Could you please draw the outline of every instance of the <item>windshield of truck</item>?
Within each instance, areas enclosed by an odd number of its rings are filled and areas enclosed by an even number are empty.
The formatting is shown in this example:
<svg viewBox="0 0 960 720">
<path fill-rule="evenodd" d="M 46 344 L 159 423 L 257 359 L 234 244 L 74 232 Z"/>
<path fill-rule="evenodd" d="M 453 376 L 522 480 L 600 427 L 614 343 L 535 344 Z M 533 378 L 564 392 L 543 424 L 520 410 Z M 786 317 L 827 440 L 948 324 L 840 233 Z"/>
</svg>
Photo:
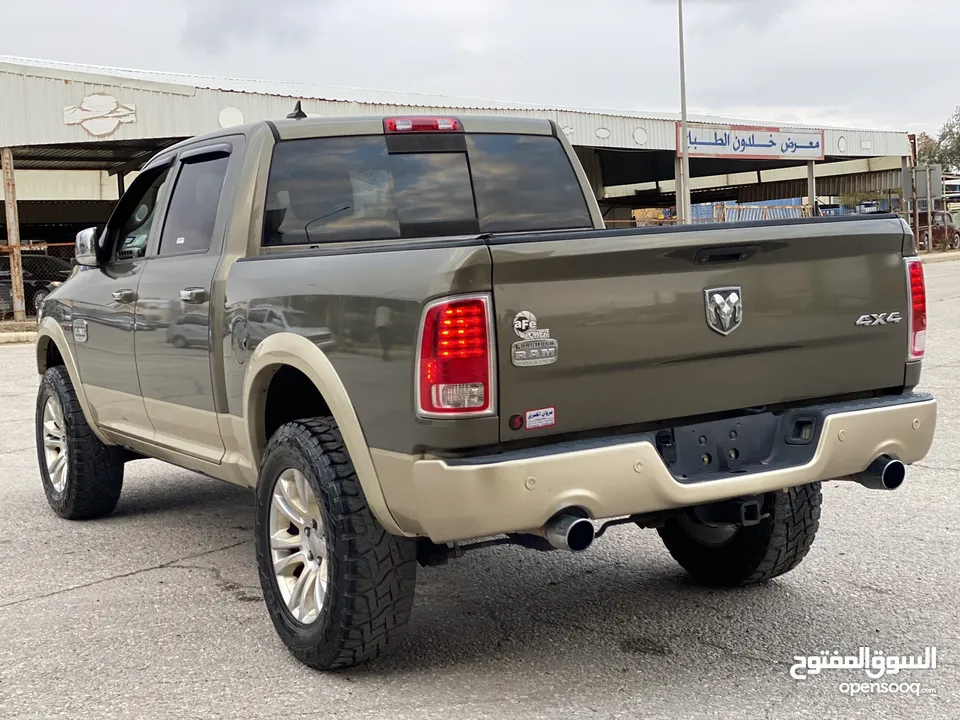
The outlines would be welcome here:
<svg viewBox="0 0 960 720">
<path fill-rule="evenodd" d="M 588 228 L 593 226 L 578 178 L 558 138 L 550 136 L 494 134 L 461 135 L 458 144 L 438 151 L 390 151 L 386 136 L 362 136 L 283 141 L 275 147 L 268 184 L 264 229 L 264 245 L 281 245 L 359 240 L 414 238 L 466 234 Z"/>
</svg>

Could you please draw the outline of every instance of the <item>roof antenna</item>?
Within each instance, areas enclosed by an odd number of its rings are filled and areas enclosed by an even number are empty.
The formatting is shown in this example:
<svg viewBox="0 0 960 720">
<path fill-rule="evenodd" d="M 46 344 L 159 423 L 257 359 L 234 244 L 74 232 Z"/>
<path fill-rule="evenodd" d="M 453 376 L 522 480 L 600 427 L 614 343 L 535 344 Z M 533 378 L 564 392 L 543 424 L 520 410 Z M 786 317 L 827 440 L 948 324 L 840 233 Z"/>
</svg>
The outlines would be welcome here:
<svg viewBox="0 0 960 720">
<path fill-rule="evenodd" d="M 286 118 L 298 120 L 303 119 L 307 117 L 306 113 L 302 110 L 301 103 L 299 99 L 296 104 L 293 112 L 288 114 Z"/>
</svg>

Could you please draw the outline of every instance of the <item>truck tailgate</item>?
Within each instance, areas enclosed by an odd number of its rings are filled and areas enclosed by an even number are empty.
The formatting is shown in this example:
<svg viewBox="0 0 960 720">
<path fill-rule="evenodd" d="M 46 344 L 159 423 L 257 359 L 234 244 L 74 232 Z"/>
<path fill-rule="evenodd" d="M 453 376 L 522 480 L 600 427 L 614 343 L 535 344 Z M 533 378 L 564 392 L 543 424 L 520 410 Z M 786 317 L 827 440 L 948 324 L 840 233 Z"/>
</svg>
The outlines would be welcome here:
<svg viewBox="0 0 960 720">
<path fill-rule="evenodd" d="M 554 236 L 494 237 L 491 242 L 498 351 L 501 438 L 506 441 L 534 433 L 545 434 L 604 428 L 903 386 L 907 344 L 907 285 L 902 250 L 905 229 L 897 219 L 880 218 L 843 222 L 804 222 L 696 229 L 601 231 Z M 894 321 L 883 324 L 857 324 L 861 316 L 885 314 Z M 517 414 L 525 419 L 518 430 Z"/>
</svg>

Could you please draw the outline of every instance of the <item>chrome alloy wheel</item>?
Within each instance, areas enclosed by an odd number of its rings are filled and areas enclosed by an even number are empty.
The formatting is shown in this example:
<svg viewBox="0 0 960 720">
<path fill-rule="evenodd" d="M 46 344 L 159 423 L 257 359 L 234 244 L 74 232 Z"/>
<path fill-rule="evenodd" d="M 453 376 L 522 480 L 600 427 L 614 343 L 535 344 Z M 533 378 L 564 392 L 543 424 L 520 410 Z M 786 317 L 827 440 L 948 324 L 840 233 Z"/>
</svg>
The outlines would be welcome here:
<svg viewBox="0 0 960 720">
<path fill-rule="evenodd" d="M 49 478 L 55 492 L 63 493 L 66 487 L 68 471 L 68 458 L 66 444 L 66 429 L 61 405 L 56 397 L 52 395 L 45 400 L 42 419 L 44 457 Z"/>
<path fill-rule="evenodd" d="M 272 494 L 269 525 L 271 555 L 276 581 L 283 599 L 294 619 L 304 624 L 310 624 L 317 620 L 323 605 L 329 578 L 329 561 L 325 530 L 318 501 L 308 481 L 301 471 L 289 467 L 280 474 Z"/>
</svg>

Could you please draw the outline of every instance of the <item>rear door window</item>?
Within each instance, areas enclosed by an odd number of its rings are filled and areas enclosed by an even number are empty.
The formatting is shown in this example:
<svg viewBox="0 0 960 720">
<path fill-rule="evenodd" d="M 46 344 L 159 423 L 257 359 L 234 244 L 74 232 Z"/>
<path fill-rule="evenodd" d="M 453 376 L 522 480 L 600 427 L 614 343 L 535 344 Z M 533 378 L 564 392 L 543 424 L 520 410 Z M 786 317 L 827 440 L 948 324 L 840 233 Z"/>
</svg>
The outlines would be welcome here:
<svg viewBox="0 0 960 720">
<path fill-rule="evenodd" d="M 223 186 L 229 162 L 229 157 L 219 157 L 215 159 L 193 162 L 185 162 L 176 181 L 160 240 L 159 255 L 166 256 L 208 250 L 211 245 Z"/>
</svg>

